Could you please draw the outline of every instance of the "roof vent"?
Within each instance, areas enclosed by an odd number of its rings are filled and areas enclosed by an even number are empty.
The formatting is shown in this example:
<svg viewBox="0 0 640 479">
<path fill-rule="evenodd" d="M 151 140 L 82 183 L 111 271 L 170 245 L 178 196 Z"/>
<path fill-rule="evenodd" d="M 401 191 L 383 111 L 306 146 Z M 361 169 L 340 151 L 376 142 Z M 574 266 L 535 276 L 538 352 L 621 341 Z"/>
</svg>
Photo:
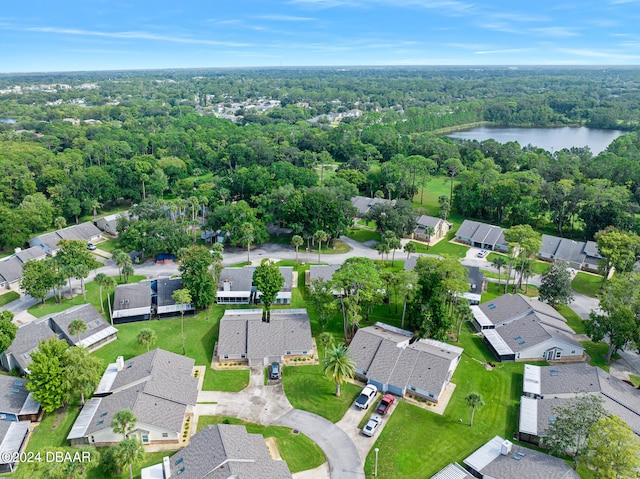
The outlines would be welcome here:
<svg viewBox="0 0 640 479">
<path fill-rule="evenodd" d="M 501 445 L 501 449 L 500 450 L 501 454 L 506 456 L 510 454 L 512 449 L 512 443 L 508 440 L 504 440 Z"/>
</svg>

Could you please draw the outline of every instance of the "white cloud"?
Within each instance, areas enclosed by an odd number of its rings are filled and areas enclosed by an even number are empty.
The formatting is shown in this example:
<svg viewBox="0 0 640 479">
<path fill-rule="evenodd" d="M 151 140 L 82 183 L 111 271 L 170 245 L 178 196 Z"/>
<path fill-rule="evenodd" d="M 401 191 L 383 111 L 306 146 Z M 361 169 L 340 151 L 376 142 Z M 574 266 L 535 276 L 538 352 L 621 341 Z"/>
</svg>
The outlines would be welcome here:
<svg viewBox="0 0 640 479">
<path fill-rule="evenodd" d="M 531 49 L 529 48 L 514 48 L 512 49 L 498 49 L 494 50 L 478 51 L 474 52 L 474 54 L 479 55 L 489 55 L 493 54 L 512 53 L 518 53 L 522 52 L 531 51 Z"/>
<path fill-rule="evenodd" d="M 544 36 L 553 37 L 571 37 L 580 36 L 581 34 L 576 31 L 576 28 L 570 27 L 561 27 L 558 26 L 554 27 L 546 27 L 532 28 L 531 31 L 539 34 Z"/>
<path fill-rule="evenodd" d="M 27 27 L 22 29 L 24 31 L 48 33 L 77 36 L 89 36 L 113 38 L 158 41 L 174 43 L 210 45 L 213 46 L 239 47 L 246 47 L 251 44 L 237 42 L 219 41 L 179 36 L 160 35 L 153 33 L 141 31 L 133 31 L 111 32 L 53 27 Z"/>
</svg>

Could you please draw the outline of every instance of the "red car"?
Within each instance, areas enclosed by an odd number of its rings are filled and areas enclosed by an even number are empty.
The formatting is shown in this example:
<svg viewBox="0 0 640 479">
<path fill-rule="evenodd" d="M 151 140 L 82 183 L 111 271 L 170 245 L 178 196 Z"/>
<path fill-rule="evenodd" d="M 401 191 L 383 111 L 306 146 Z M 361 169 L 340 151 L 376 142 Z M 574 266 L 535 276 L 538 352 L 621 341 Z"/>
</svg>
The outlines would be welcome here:
<svg viewBox="0 0 640 479">
<path fill-rule="evenodd" d="M 393 395 L 389 394 L 385 394 L 376 408 L 375 412 L 379 414 L 383 415 L 387 413 L 391 406 L 395 401 L 395 397 Z"/>
</svg>

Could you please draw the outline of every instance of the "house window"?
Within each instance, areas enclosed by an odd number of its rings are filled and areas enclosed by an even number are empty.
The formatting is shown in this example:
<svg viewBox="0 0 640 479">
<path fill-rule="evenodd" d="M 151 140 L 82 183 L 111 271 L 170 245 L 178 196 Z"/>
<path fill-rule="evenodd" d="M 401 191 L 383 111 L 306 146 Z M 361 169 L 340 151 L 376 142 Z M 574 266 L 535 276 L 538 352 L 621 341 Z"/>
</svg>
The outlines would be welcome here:
<svg viewBox="0 0 640 479">
<path fill-rule="evenodd" d="M 93 442 L 94 444 L 95 440 L 94 436 L 90 436 L 90 437 L 89 439 L 92 444 Z"/>
<path fill-rule="evenodd" d="M 166 433 L 162 433 L 162 438 L 168 438 L 169 434 L 165 432 Z"/>
<path fill-rule="evenodd" d="M 562 354 L 560 350 L 556 351 L 555 359 L 556 357 L 556 359 L 560 359 L 561 358 L 561 354 Z"/>
<path fill-rule="evenodd" d="M 575 352 L 577 351 L 573 350 L 572 349 L 571 354 L 575 354 Z"/>
<path fill-rule="evenodd" d="M 307 353 L 308 355 L 308 351 L 304 350 L 303 349 L 302 354 L 306 355 Z"/>
<path fill-rule="evenodd" d="M 148 434 L 143 434 L 142 437 L 142 443 L 144 444 L 148 444 L 149 442 L 149 438 Z"/>
<path fill-rule="evenodd" d="M 241 356 L 239 356 L 243 359 L 247 357 L 246 356 L 245 354 L 241 354 Z"/>
<path fill-rule="evenodd" d="M 516 358 L 519 359 L 520 357 L 520 353 L 517 353 Z"/>
<path fill-rule="evenodd" d="M 291 351 L 287 351 L 286 354 L 287 355 L 291 355 L 292 354 Z"/>
<path fill-rule="evenodd" d="M 543 352 L 542 357 L 545 358 L 546 358 L 546 352 L 547 351 Z"/>
<path fill-rule="evenodd" d="M 228 355 L 224 355 L 223 358 L 225 359 L 229 359 L 229 356 Z"/>
</svg>

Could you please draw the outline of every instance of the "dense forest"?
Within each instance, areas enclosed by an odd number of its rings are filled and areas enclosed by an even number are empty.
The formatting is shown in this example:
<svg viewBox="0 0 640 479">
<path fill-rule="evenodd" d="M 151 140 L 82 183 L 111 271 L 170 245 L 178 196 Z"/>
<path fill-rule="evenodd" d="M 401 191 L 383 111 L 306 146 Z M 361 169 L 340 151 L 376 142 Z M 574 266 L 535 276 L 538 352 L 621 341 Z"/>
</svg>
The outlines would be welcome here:
<svg viewBox="0 0 640 479">
<path fill-rule="evenodd" d="M 450 206 L 444 197 L 443 215 L 451 208 L 460 215 L 506 226 L 525 223 L 556 234 L 588 239 L 608 225 L 640 232 L 640 136 L 634 131 L 640 127 L 640 69 L 492 68 L 424 68 L 337 68 L 144 71 L 17 75 L 0 75 L 0 249 L 11 250 L 37 234 L 111 209 L 152 202 L 195 222 L 195 211 L 208 205 L 207 229 L 225 229 L 237 245 L 267 240 L 266 224 L 277 223 L 308 239 L 321 229 L 334 239 L 346 229 L 354 215 L 349 199 L 356 194 L 413 200 L 419 214 L 421 190 L 431 176 L 447 176 L 455 186 Z M 441 134 L 448 128 L 487 123 L 505 126 L 582 126 L 629 131 L 595 157 L 586 147 L 551 152 L 511 142 L 453 140 Z M 146 237 L 172 221 L 158 217 L 157 207 L 131 235 Z"/>
</svg>

